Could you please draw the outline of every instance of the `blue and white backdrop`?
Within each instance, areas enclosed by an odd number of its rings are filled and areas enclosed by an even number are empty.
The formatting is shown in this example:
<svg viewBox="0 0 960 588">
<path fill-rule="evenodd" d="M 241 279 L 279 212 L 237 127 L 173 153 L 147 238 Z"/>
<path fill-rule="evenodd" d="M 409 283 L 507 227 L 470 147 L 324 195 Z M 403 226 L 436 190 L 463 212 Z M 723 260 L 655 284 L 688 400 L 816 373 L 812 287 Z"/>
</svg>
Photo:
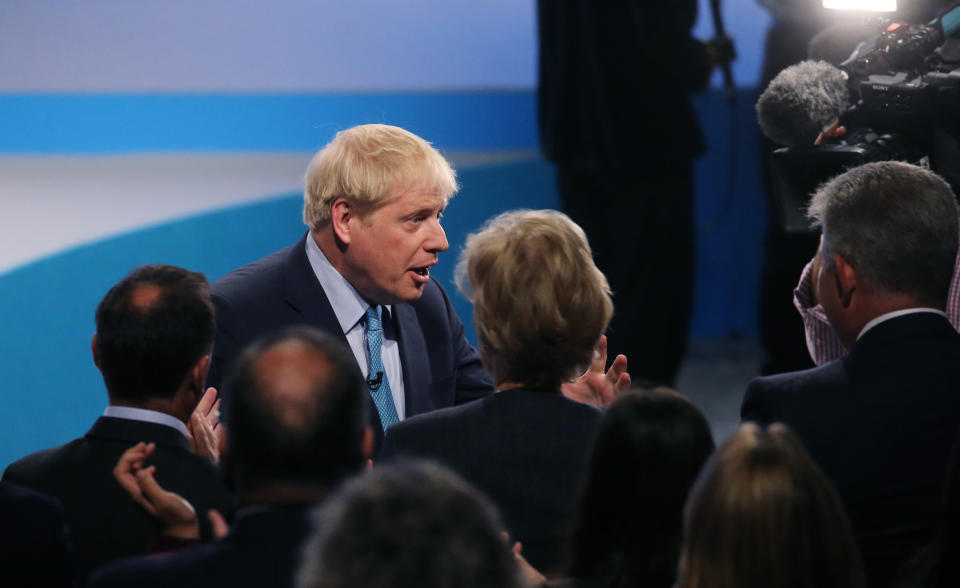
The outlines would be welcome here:
<svg viewBox="0 0 960 588">
<path fill-rule="evenodd" d="M 520 207 L 554 207 L 556 202 L 551 168 L 537 157 L 535 105 L 536 36 L 534 0 L 353 0 L 346 2 L 303 0 L 171 0 L 155 3 L 120 0 L 0 0 L 0 469 L 20 455 L 82 435 L 107 401 L 90 353 L 94 308 L 107 289 L 133 267 L 144 263 L 171 263 L 204 272 L 212 281 L 231 269 L 293 242 L 305 231 L 299 219 L 303 170 L 313 152 L 341 129 L 360 123 L 381 122 L 403 126 L 430 140 L 456 164 L 462 188 L 445 217 L 451 244 L 436 275 L 450 291 L 453 262 L 465 235 L 497 211 Z M 749 0 L 728 0 L 725 11 L 741 55 L 734 72 L 744 95 L 736 114 L 724 110 L 717 95 L 708 93 L 698 104 L 713 150 L 699 168 L 698 221 L 701 227 L 695 336 L 751 335 L 764 204 L 756 186 L 750 93 L 759 69 L 758 58 L 767 16 Z M 462 318 L 469 324 L 470 309 L 463 297 L 453 295 Z M 732 150 L 727 136 L 744 121 L 747 127 Z M 710 36 L 710 25 L 702 16 L 697 35 Z"/>
</svg>

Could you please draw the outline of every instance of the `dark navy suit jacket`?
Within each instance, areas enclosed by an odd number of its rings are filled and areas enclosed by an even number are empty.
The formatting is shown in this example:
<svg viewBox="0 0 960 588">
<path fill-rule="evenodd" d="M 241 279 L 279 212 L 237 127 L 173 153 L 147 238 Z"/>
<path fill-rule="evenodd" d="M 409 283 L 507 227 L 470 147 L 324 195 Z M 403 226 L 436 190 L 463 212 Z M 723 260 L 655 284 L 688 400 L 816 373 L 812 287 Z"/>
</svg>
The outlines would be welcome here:
<svg viewBox="0 0 960 588">
<path fill-rule="evenodd" d="M 233 504 L 217 467 L 207 459 L 191 452 L 187 439 L 174 428 L 159 424 L 113 417 L 100 417 L 85 436 L 58 447 L 34 453 L 11 464 L 4 473 L 3 480 L 54 496 L 62 503 L 74 549 L 77 577 L 82 580 L 94 569 L 107 562 L 134 555 L 148 553 L 158 534 L 156 522 L 117 484 L 112 472 L 121 454 L 140 441 L 156 443 L 156 450 L 146 463 L 157 466 L 156 479 L 161 486 L 186 498 L 201 514 L 214 507 L 227 516 Z M 200 516 L 201 525 L 210 530 L 205 516 Z"/>
<path fill-rule="evenodd" d="M 310 530 L 309 505 L 294 506 L 265 506 L 240 512 L 228 535 L 220 541 L 186 548 L 171 554 L 128 559 L 106 566 L 94 574 L 87 588 L 121 588 L 134 586 L 144 588 L 203 588 L 249 586 L 257 586 L 282 588 L 291 586 L 300 561 L 301 545 Z"/>
<path fill-rule="evenodd" d="M 836 488 L 846 508 L 862 551 L 870 586 L 883 586 L 895 579 L 895 570 L 922 544 L 930 540 L 939 511 L 941 493 L 950 449 L 960 426 L 960 336 L 943 317 L 929 312 L 897 317 L 878 324 L 862 336 L 847 356 L 813 369 L 755 379 L 748 387 L 741 409 L 741 419 L 765 424 L 783 422 L 793 430 Z"/>
<path fill-rule="evenodd" d="M 583 479 L 601 413 L 595 407 L 572 401 L 557 391 L 539 391 L 515 389 L 499 392 L 481 400 L 415 417 L 392 426 L 388 431 L 381 455 L 381 461 L 402 456 L 432 458 L 452 469 L 486 494 L 499 509 L 513 540 L 522 542 L 524 556 L 542 572 L 555 571 L 560 562 L 561 551 L 574 510 L 577 492 Z"/>
<path fill-rule="evenodd" d="M 0 527 L 3 531 L 0 535 L 0 586 L 14 588 L 38 586 L 67 588 L 73 585 L 73 575 L 67 528 L 64 522 L 63 510 L 58 501 L 42 494 L 5 482 L 0 482 Z"/>
<path fill-rule="evenodd" d="M 309 233 L 294 245 L 230 273 L 213 283 L 213 299 L 217 309 L 217 334 L 207 384 L 220 388 L 234 361 L 244 348 L 259 337 L 279 328 L 298 325 L 311 325 L 335 335 L 346 345 L 346 339 L 331 305 L 306 256 L 305 243 Z M 432 279 L 426 285 L 420 299 L 412 304 L 393 304 L 393 326 L 396 330 L 403 370 L 406 417 L 465 402 L 489 394 L 493 384 L 476 351 L 465 338 L 463 324 L 455 313 L 446 294 L 437 282 Z M 371 412 L 378 447 L 382 437 L 378 413 L 370 400 Z"/>
</svg>

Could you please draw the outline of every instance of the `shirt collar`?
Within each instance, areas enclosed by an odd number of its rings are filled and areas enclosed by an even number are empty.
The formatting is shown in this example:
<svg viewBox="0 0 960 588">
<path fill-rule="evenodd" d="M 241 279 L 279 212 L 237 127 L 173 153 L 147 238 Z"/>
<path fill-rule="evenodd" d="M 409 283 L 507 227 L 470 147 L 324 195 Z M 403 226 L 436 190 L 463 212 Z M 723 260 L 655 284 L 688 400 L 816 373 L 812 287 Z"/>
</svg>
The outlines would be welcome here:
<svg viewBox="0 0 960 588">
<path fill-rule="evenodd" d="M 132 407 L 118 406 L 111 405 L 106 407 L 103 416 L 154 423 L 171 427 L 181 432 L 185 437 L 189 438 L 187 427 L 180 419 L 168 414 L 152 410 Z"/>
<path fill-rule="evenodd" d="M 920 313 L 931 313 L 940 315 L 947 319 L 946 313 L 938 309 L 923 307 L 903 309 L 886 313 L 874 318 L 866 324 L 857 336 L 858 341 L 865 333 L 879 324 L 888 320 L 909 314 Z"/>
<path fill-rule="evenodd" d="M 344 333 L 350 331 L 365 315 L 367 309 L 370 305 L 362 298 L 349 281 L 334 268 L 317 244 L 311 231 L 305 242 L 306 255 L 315 275 L 322 286 L 330 304 Z M 384 305 L 388 312 L 392 309 L 389 305 Z"/>
</svg>

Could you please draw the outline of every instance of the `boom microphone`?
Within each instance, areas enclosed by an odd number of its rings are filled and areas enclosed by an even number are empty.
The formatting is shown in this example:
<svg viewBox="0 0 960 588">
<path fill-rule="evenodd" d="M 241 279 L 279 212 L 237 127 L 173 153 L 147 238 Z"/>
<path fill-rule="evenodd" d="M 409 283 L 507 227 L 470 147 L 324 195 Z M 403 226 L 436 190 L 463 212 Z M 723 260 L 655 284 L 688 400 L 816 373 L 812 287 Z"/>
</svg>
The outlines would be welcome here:
<svg viewBox="0 0 960 588">
<path fill-rule="evenodd" d="M 786 68 L 775 77 L 761 95 L 756 105 L 758 121 L 765 135 L 775 143 L 792 147 L 811 146 L 821 132 L 833 124 L 850 105 L 850 96 L 846 73 L 834 66 L 822 61 L 804 61 Z"/>
</svg>

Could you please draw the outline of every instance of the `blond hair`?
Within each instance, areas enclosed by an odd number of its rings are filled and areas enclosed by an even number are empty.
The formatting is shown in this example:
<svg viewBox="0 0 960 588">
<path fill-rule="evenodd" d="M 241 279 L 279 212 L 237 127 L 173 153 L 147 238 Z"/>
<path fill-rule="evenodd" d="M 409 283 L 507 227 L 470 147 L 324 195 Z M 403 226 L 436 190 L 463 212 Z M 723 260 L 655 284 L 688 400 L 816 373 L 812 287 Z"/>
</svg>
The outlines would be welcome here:
<svg viewBox="0 0 960 588">
<path fill-rule="evenodd" d="M 687 500 L 683 543 L 675 588 L 861 588 L 864 584 L 862 565 L 857 545 L 848 519 L 833 487 L 787 427 L 776 422 L 765 431 L 753 423 L 744 423 L 707 463 Z"/>
<path fill-rule="evenodd" d="M 415 188 L 434 192 L 448 199 L 457 191 L 456 175 L 451 166 L 430 143 L 410 132 L 395 126 L 379 124 L 366 124 L 341 131 L 313 157 L 307 169 L 304 194 L 303 221 L 312 228 L 319 228 L 330 221 L 332 204 L 339 198 L 345 198 L 362 216 L 398 197 L 407 190 Z"/>
<path fill-rule="evenodd" d="M 498 382 L 511 381 L 534 387 L 554 388 L 589 365 L 594 347 L 610 321 L 613 305 L 607 280 L 594 263 L 590 247 L 582 229 L 562 213 L 550 210 L 521 210 L 504 213 L 489 220 L 480 231 L 469 236 L 456 269 L 456 285 L 474 304 L 473 316 L 484 361 Z"/>
</svg>

